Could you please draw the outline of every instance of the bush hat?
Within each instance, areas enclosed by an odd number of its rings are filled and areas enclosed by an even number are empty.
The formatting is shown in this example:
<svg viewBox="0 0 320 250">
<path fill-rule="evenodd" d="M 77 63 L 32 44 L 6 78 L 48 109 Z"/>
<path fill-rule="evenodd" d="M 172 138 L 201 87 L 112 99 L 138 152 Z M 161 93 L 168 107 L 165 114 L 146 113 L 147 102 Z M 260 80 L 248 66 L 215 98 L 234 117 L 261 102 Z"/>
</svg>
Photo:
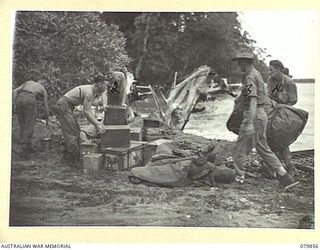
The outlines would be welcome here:
<svg viewBox="0 0 320 250">
<path fill-rule="evenodd" d="M 254 56 L 253 53 L 252 53 L 249 51 L 239 51 L 233 59 L 232 57 L 232 61 L 237 61 L 239 59 L 247 59 L 254 60 Z"/>
</svg>

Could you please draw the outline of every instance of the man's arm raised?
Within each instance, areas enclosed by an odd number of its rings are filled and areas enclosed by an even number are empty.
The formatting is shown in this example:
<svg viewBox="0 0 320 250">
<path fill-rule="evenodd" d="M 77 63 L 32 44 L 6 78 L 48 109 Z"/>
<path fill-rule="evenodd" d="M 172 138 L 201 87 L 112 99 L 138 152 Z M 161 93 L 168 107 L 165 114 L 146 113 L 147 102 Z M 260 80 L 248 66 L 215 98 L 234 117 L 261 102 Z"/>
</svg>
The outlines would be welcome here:
<svg viewBox="0 0 320 250">
<path fill-rule="evenodd" d="M 113 72 L 112 76 L 114 80 L 119 86 L 118 86 L 120 89 L 121 101 L 121 106 L 125 107 L 126 105 L 127 94 L 125 90 L 126 90 L 126 86 L 127 82 L 126 81 L 125 74 L 121 72 L 117 71 L 115 72 Z"/>
</svg>

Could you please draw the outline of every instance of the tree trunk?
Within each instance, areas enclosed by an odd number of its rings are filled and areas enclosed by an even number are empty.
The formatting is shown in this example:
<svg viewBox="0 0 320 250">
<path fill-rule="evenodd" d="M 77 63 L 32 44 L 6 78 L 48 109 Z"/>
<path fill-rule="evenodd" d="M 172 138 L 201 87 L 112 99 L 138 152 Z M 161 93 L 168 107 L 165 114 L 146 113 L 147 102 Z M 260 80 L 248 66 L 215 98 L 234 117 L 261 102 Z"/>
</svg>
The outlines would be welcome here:
<svg viewBox="0 0 320 250">
<path fill-rule="evenodd" d="M 145 58 L 147 51 L 147 44 L 149 36 L 149 32 L 150 20 L 151 15 L 149 14 L 145 14 L 147 15 L 146 28 L 145 26 L 144 37 L 143 44 L 142 53 L 141 57 L 140 57 L 135 70 L 135 75 L 136 79 L 139 79 L 140 73 L 142 67 L 143 59 Z"/>
</svg>

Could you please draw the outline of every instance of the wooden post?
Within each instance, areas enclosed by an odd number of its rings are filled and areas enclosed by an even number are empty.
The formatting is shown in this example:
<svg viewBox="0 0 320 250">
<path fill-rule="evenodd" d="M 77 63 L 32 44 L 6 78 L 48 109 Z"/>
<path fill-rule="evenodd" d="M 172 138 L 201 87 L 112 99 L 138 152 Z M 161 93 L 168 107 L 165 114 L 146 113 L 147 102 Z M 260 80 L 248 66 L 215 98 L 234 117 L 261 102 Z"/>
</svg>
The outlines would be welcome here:
<svg viewBox="0 0 320 250">
<path fill-rule="evenodd" d="M 177 76 L 177 72 L 175 72 L 174 77 L 174 81 L 173 81 L 171 89 L 172 89 L 176 86 Z"/>
</svg>

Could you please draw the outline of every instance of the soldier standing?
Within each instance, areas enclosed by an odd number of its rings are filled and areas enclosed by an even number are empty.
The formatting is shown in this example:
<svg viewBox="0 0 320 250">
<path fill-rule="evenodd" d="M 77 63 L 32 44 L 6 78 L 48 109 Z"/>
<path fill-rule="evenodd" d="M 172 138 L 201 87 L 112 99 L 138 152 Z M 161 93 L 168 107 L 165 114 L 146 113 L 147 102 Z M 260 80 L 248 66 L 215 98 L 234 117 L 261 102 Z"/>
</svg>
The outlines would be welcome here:
<svg viewBox="0 0 320 250">
<path fill-rule="evenodd" d="M 291 78 L 283 73 L 285 69 L 281 61 L 277 60 L 271 60 L 269 63 L 269 77 L 268 81 L 267 88 L 268 95 L 271 99 L 280 104 L 284 104 L 292 106 L 297 103 L 297 89 L 296 85 Z M 273 145 L 269 145 L 279 158 L 285 165 L 287 171 L 293 175 L 297 174 L 297 171 L 292 162 L 291 151 L 290 153 L 289 147 L 276 147 Z"/>
<path fill-rule="evenodd" d="M 267 166 L 276 172 L 279 177 L 280 186 L 286 189 L 294 185 L 298 184 L 282 165 L 280 161 L 277 157 L 271 150 L 267 143 L 266 132 L 268 119 L 264 107 L 267 95 L 263 79 L 259 71 L 256 70 L 253 65 L 254 59 L 254 55 L 248 51 L 240 51 L 233 60 L 237 61 L 239 67 L 242 73 L 242 88 L 239 98 L 243 98 L 246 105 L 243 106 L 243 117 L 240 128 L 239 133 L 233 153 L 233 158 L 237 174 L 237 180 L 243 183 L 245 174 L 245 166 L 248 160 L 248 156 L 254 147 L 255 147 L 259 156 L 263 159 Z"/>
</svg>

